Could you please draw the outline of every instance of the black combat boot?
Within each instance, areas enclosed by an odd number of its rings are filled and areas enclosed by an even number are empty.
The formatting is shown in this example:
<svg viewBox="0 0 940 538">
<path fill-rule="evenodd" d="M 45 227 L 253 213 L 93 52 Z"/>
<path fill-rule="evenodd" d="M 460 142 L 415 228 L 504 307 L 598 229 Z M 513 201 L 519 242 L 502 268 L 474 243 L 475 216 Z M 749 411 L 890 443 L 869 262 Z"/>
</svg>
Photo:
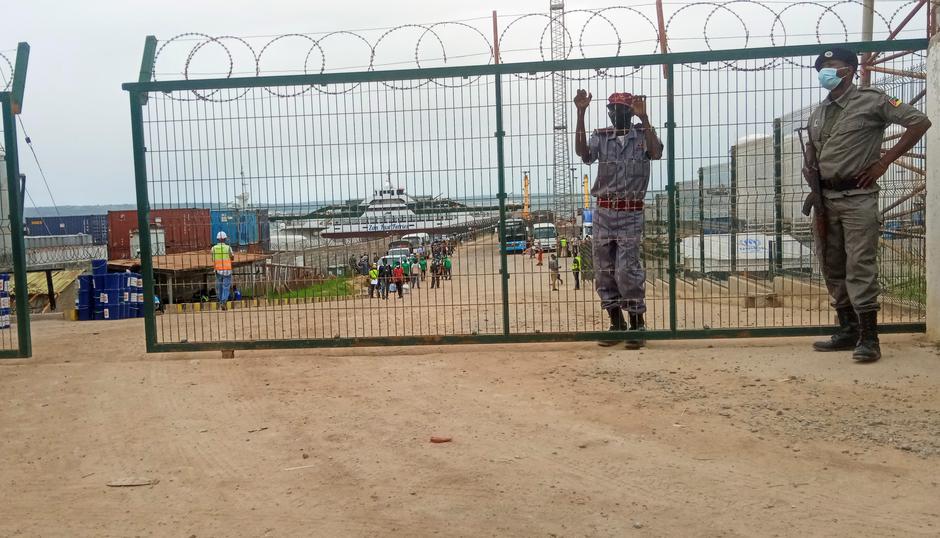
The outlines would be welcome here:
<svg viewBox="0 0 940 538">
<path fill-rule="evenodd" d="M 614 307 L 606 309 L 611 321 L 611 325 L 608 331 L 614 332 L 618 332 L 627 330 L 627 325 L 623 315 L 622 310 L 618 307 Z M 613 346 L 623 341 L 622 339 L 618 340 L 602 340 L 598 342 L 598 345 L 605 347 Z"/>
<path fill-rule="evenodd" d="M 645 322 L 644 315 L 631 313 L 629 316 L 630 331 L 645 331 Z M 631 339 L 626 341 L 626 348 L 635 350 L 645 346 L 645 340 L 641 339 Z"/>
<path fill-rule="evenodd" d="M 881 356 L 880 344 L 878 335 L 877 320 L 878 311 L 871 311 L 858 314 L 859 320 L 860 336 L 857 345 L 854 350 L 853 359 L 859 362 L 873 362 L 879 360 Z"/>
<path fill-rule="evenodd" d="M 839 328 L 829 340 L 813 342 L 813 346 L 814 350 L 823 352 L 834 351 L 844 351 L 853 350 L 858 342 L 859 334 L 859 325 L 858 316 L 852 307 L 837 309 L 837 313 L 839 322 Z"/>
</svg>

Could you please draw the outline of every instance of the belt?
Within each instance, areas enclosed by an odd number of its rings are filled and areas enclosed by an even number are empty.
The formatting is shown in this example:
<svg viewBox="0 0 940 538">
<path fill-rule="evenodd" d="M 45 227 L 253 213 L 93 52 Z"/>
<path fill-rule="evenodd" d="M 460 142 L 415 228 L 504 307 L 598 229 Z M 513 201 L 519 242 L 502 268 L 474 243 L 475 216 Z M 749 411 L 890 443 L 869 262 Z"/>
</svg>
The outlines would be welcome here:
<svg viewBox="0 0 940 538">
<path fill-rule="evenodd" d="M 844 191 L 858 188 L 856 180 L 829 180 L 823 179 L 819 181 L 821 186 L 824 189 L 836 191 Z"/>
<path fill-rule="evenodd" d="M 644 207 L 644 200 L 639 200 L 625 199 L 613 197 L 598 197 L 597 202 L 599 207 L 619 211 L 642 211 Z"/>
</svg>

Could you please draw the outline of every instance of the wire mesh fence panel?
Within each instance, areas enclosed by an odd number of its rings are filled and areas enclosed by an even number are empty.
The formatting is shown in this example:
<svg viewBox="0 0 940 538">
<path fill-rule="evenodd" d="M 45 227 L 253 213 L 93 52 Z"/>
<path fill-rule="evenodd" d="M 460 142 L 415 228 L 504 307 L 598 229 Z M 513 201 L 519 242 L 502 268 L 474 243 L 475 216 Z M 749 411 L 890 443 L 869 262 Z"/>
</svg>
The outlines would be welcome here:
<svg viewBox="0 0 940 538">
<path fill-rule="evenodd" d="M 109 214 L 111 266 L 144 267 L 149 242 L 154 290 L 163 314 L 149 321 L 153 343 L 166 350 L 196 345 L 304 344 L 521 340 L 602 338 L 609 327 L 644 326 L 650 338 L 722 334 L 821 332 L 833 319 L 809 218 L 801 213 L 808 189 L 802 175 L 801 129 L 824 96 L 811 63 L 824 45 L 748 51 L 710 52 L 416 70 L 406 72 L 292 76 L 221 81 L 166 81 L 130 85 L 136 134 L 137 177 L 149 210 L 143 223 L 134 211 Z M 901 158 L 881 180 L 878 260 L 883 321 L 896 328 L 921 327 L 924 315 L 924 144 Z M 878 44 L 884 57 L 871 72 L 871 85 L 923 109 L 923 42 L 909 54 L 911 42 Z M 888 149 L 902 129 L 893 125 L 884 140 Z M 583 125 L 575 95 L 584 109 Z"/>
<path fill-rule="evenodd" d="M 827 95 L 816 80 L 812 56 L 677 65 L 676 194 L 676 221 L 678 232 L 678 320 L 680 329 L 814 326 L 832 324 L 833 312 L 814 243 L 811 220 L 800 212 L 809 189 L 802 176 L 801 137 L 810 144 L 807 127 L 810 113 Z M 893 207 L 881 233 L 878 267 L 882 289 L 883 322 L 906 323 L 923 321 L 925 298 L 923 294 L 923 203 L 917 205 L 916 190 L 923 182 L 923 164 L 913 162 L 924 155 L 922 146 L 903 157 L 879 182 L 881 208 Z M 880 64 L 890 70 L 914 75 L 910 77 L 872 73 L 871 86 L 922 108 L 923 102 L 915 98 L 924 88 L 922 56 L 916 52 Z M 887 132 L 885 149 L 892 147 L 902 127 L 893 125 Z"/>
<path fill-rule="evenodd" d="M 370 82 L 343 85 L 274 87 L 152 94 L 144 113 L 156 291 L 166 313 L 157 319 L 158 343 L 355 338 L 489 334 L 502 331 L 499 267 L 497 172 L 493 140 L 494 116 L 492 76 L 418 81 Z M 222 231 L 235 255 L 230 279 L 217 275 L 212 249 Z M 129 228 L 136 227 L 135 216 L 128 215 Z"/>
<path fill-rule="evenodd" d="M 513 237 L 507 237 L 507 250 L 514 253 L 509 264 L 511 329 L 515 332 L 577 332 L 606 330 L 610 324 L 605 308 L 619 300 L 621 285 L 645 291 L 647 297 L 623 298 L 617 303 L 646 313 L 648 329 L 668 329 L 668 289 L 655 283 L 663 282 L 668 263 L 665 221 L 666 213 L 655 214 L 656 205 L 646 202 L 660 198 L 666 186 L 665 160 L 645 157 L 644 136 L 636 134 L 636 155 L 630 155 L 628 161 L 639 168 L 616 171 L 618 156 L 605 152 L 629 133 L 610 133 L 611 121 L 607 109 L 609 95 L 623 93 L 646 98 L 650 122 L 658 138 L 665 139 L 661 127 L 665 123 L 666 97 L 662 66 L 650 65 L 641 67 L 623 67 L 600 70 L 590 69 L 513 75 L 504 82 L 503 102 L 506 111 L 507 193 L 518 209 L 511 214 Z M 578 113 L 572 99 L 582 89 L 592 97 L 585 114 L 585 140 L 595 148 L 593 158 L 583 159 L 576 148 Z M 632 219 L 631 224 L 612 236 L 598 229 L 598 221 L 617 213 Z M 598 196 L 636 202 L 630 211 L 616 212 L 598 206 Z M 635 252 L 635 267 L 617 267 L 617 243 L 621 244 L 620 253 Z M 565 98 L 559 103 L 553 90 L 560 87 Z"/>
<path fill-rule="evenodd" d="M 11 223 L 7 151 L 5 139 L 8 128 L 5 121 L 0 121 L 0 351 L 6 351 L 13 352 L 19 349 L 15 312 L 15 307 L 11 294 L 15 280 L 14 276 L 15 260 L 13 253 L 13 238 L 14 228 Z M 3 81 L 0 81 L 0 91 L 2 91 Z M 8 99 L 4 93 L 2 99 Z M 6 120 L 7 115 L 3 114 L 3 119 Z"/>
</svg>

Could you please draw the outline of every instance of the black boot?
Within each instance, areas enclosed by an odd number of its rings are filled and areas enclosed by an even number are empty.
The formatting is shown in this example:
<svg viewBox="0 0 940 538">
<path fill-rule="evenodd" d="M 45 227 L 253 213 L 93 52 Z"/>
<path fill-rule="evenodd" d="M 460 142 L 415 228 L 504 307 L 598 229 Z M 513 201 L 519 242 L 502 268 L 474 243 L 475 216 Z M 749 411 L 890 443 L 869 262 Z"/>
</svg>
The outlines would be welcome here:
<svg viewBox="0 0 940 538">
<path fill-rule="evenodd" d="M 858 317 L 853 307 L 836 309 L 839 321 L 839 329 L 829 340 L 813 342 L 813 348 L 817 351 L 846 351 L 854 349 L 858 342 L 859 334 L 859 324 Z"/>
<path fill-rule="evenodd" d="M 858 314 L 859 320 L 860 335 L 857 346 L 854 348 L 853 359 L 859 362 L 873 362 L 879 360 L 881 356 L 880 344 L 878 335 L 877 320 L 878 311 L 871 311 Z"/>
<path fill-rule="evenodd" d="M 606 309 L 611 321 L 611 325 L 608 331 L 615 332 L 625 331 L 627 329 L 627 325 L 623 315 L 622 310 L 618 307 L 614 307 Z M 623 341 L 622 339 L 618 340 L 602 340 L 598 342 L 598 345 L 605 347 L 613 346 Z"/>
<path fill-rule="evenodd" d="M 643 314 L 635 314 L 629 314 L 630 331 L 645 331 L 645 320 Z M 626 348 L 635 350 L 645 346 L 645 340 L 641 339 L 631 339 L 626 341 Z"/>
</svg>

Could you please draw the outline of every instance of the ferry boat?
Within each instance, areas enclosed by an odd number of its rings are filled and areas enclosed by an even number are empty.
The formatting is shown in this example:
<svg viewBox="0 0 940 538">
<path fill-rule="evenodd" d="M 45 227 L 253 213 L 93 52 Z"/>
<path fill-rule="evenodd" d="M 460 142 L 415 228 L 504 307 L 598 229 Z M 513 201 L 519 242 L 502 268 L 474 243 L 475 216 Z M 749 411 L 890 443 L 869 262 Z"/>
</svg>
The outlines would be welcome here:
<svg viewBox="0 0 940 538">
<path fill-rule="evenodd" d="M 330 239 L 367 238 L 418 233 L 426 233 L 431 235 L 454 234 L 496 225 L 499 215 L 498 206 L 470 206 L 451 200 L 439 198 L 426 198 L 418 199 L 408 195 L 403 187 L 394 187 L 388 179 L 382 187 L 374 191 L 373 195 L 364 199 L 322 208 L 304 217 L 303 221 L 288 224 L 293 229 L 303 226 L 311 231 L 315 229 L 320 237 Z"/>
</svg>

